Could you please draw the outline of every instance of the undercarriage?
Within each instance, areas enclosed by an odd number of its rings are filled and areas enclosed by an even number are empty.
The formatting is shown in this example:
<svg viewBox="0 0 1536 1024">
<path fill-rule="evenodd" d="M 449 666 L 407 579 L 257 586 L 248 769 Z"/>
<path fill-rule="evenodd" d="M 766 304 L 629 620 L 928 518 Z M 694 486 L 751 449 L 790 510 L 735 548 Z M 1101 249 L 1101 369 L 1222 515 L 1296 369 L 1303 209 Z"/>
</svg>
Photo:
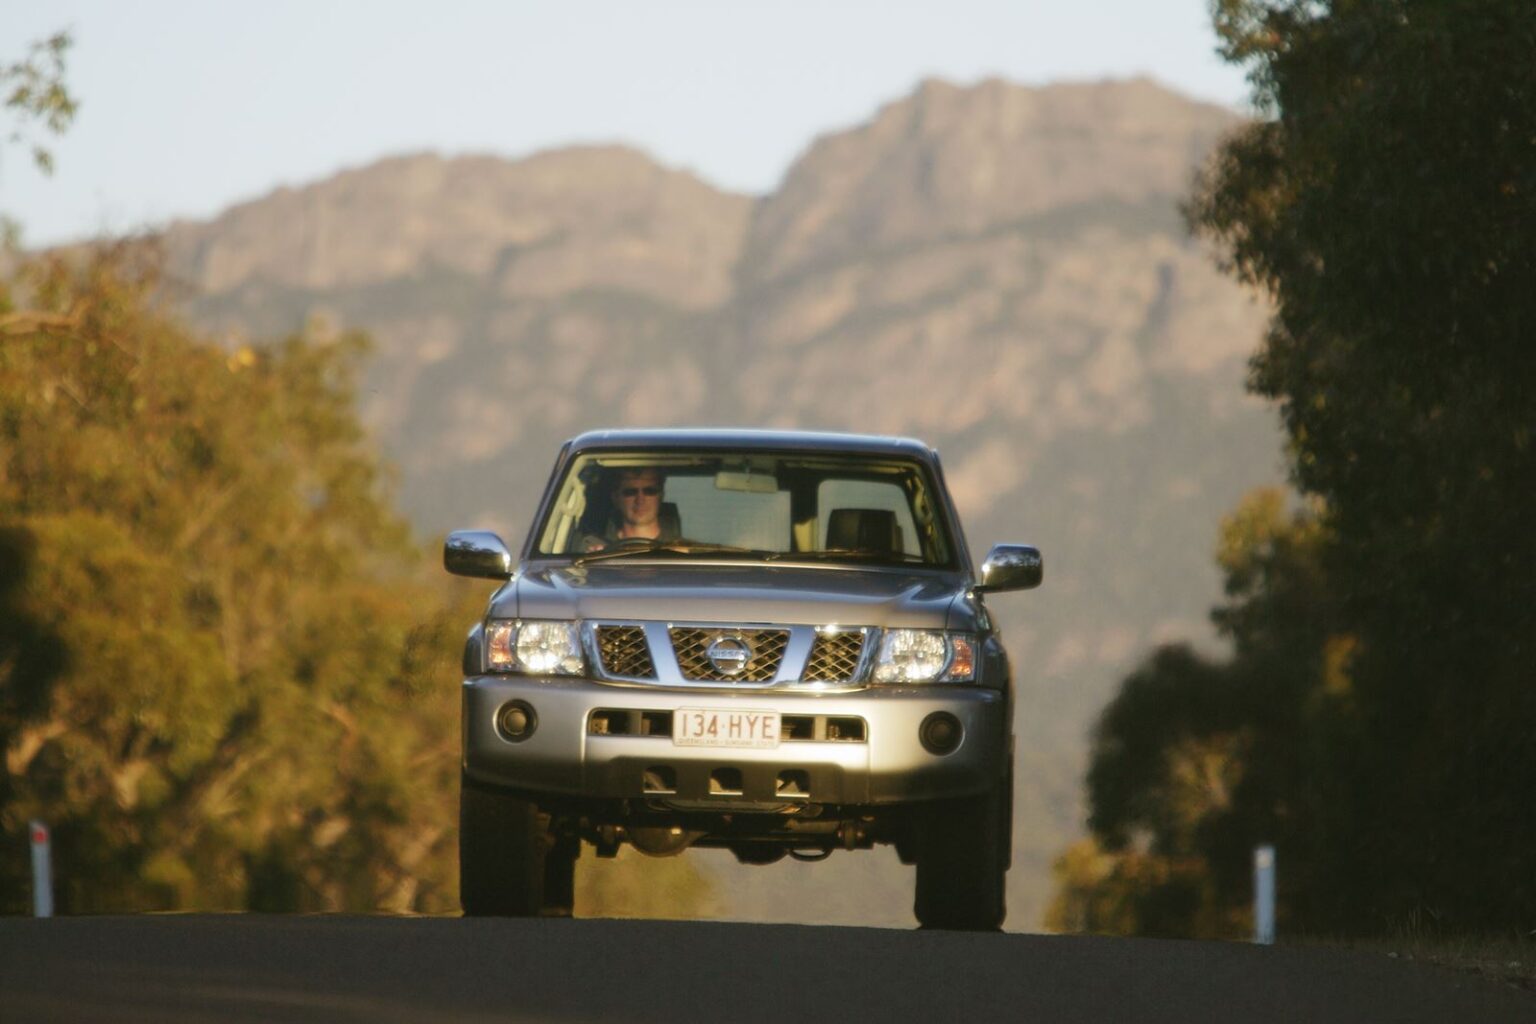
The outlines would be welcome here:
<svg viewBox="0 0 1536 1024">
<path fill-rule="evenodd" d="M 787 857 L 811 861 L 824 859 L 837 850 L 855 851 L 892 843 L 903 863 L 917 865 L 915 913 L 922 926 L 963 930 L 1000 929 L 1005 911 L 1004 880 L 1011 858 L 1011 784 L 977 796 L 885 806 L 862 806 L 780 801 L 714 800 L 702 808 L 697 801 L 548 797 L 486 784 L 465 776 L 462 787 L 460 852 L 462 901 L 466 915 L 569 916 L 573 909 L 575 864 L 586 844 L 600 857 L 614 857 L 625 842 L 651 857 L 675 856 L 692 847 L 730 849 L 740 863 L 766 866 Z"/>
<path fill-rule="evenodd" d="M 883 843 L 895 843 L 899 854 L 912 846 L 907 840 L 914 820 L 906 808 L 865 808 L 811 803 L 713 802 L 707 809 L 679 802 L 652 799 L 603 801 L 585 807 L 556 804 L 548 809 L 551 834 L 574 836 L 592 845 L 599 857 L 613 857 L 623 842 L 650 856 L 671 856 L 691 847 L 730 849 L 743 864 L 769 864 L 788 856 L 806 860 L 821 860 L 836 850 L 866 850 Z"/>
</svg>

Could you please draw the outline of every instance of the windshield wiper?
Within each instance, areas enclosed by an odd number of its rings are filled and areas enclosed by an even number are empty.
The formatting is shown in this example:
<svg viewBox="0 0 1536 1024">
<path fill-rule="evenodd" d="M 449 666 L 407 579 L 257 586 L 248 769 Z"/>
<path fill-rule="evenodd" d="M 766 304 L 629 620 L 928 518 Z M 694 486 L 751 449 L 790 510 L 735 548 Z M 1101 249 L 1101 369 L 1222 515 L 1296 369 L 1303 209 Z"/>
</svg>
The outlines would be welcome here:
<svg viewBox="0 0 1536 1024">
<path fill-rule="evenodd" d="M 798 551 L 780 552 L 772 554 L 768 560 L 817 562 L 826 561 L 873 561 L 899 563 L 924 563 L 922 556 L 899 552 L 883 552 L 864 549 L 835 548 L 810 551 Z"/>
<path fill-rule="evenodd" d="M 573 559 L 572 565 L 582 565 L 595 561 L 650 555 L 661 553 L 678 554 L 738 554 L 771 560 L 777 553 L 768 551 L 721 544 L 689 542 L 669 542 L 626 546 L 592 552 Z"/>
</svg>

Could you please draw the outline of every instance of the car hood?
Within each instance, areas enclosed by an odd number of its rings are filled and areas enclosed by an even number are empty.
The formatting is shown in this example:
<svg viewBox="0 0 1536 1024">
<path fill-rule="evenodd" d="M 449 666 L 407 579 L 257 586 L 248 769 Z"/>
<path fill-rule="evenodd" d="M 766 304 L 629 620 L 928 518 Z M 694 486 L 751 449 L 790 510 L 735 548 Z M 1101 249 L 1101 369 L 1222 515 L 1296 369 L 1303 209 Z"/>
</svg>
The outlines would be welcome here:
<svg viewBox="0 0 1536 1024">
<path fill-rule="evenodd" d="M 598 565 L 533 568 L 520 574 L 493 600 L 491 615 L 498 617 L 723 623 L 756 623 L 971 629 L 970 603 L 956 600 L 964 595 L 969 581 L 960 574 L 862 568 L 749 565 Z M 961 622 L 951 621 L 956 605 Z"/>
</svg>

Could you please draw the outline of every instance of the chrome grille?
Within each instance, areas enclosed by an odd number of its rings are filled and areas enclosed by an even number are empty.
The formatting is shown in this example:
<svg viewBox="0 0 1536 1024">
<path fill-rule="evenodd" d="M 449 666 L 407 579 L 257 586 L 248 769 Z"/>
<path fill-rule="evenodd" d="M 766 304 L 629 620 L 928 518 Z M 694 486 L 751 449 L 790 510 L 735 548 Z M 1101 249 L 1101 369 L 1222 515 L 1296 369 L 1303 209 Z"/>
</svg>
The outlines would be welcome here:
<svg viewBox="0 0 1536 1024">
<path fill-rule="evenodd" d="M 656 673 L 649 651 L 643 627 L 634 625 L 604 625 L 597 628 L 598 648 L 606 674 L 610 676 L 654 680 Z"/>
<path fill-rule="evenodd" d="M 789 640 L 788 630 L 766 629 L 718 629 L 687 627 L 673 627 L 669 631 L 677 661 L 684 679 L 694 681 L 740 682 L 769 682 L 775 678 Z M 731 675 L 723 672 L 712 663 L 707 653 L 712 643 L 724 637 L 740 637 L 751 648 L 751 655 L 742 671 Z"/>
<path fill-rule="evenodd" d="M 863 649 L 864 635 L 861 631 L 819 632 L 816 637 L 802 677 L 804 682 L 848 682 L 854 679 Z"/>
</svg>

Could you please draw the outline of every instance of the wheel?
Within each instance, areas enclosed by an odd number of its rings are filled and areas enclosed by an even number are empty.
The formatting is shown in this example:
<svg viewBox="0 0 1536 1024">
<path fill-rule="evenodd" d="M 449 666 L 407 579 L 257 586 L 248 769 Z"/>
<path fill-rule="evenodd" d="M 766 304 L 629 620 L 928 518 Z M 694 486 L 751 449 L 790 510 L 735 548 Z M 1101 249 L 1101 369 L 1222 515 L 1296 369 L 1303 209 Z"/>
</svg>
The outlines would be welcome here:
<svg viewBox="0 0 1536 1024">
<path fill-rule="evenodd" d="M 1004 786 L 981 796 L 934 802 L 921 807 L 915 817 L 916 831 L 912 844 L 916 867 L 915 915 L 923 928 L 971 931 L 1000 931 L 1006 912 L 1005 880 L 1009 862 L 1011 843 L 1005 833 L 1011 809 L 1003 806 L 1009 795 Z"/>
<path fill-rule="evenodd" d="M 460 866 L 460 902 L 465 916 L 535 916 L 543 907 L 548 841 L 535 804 L 463 776 L 461 782 L 459 854 Z"/>
</svg>

